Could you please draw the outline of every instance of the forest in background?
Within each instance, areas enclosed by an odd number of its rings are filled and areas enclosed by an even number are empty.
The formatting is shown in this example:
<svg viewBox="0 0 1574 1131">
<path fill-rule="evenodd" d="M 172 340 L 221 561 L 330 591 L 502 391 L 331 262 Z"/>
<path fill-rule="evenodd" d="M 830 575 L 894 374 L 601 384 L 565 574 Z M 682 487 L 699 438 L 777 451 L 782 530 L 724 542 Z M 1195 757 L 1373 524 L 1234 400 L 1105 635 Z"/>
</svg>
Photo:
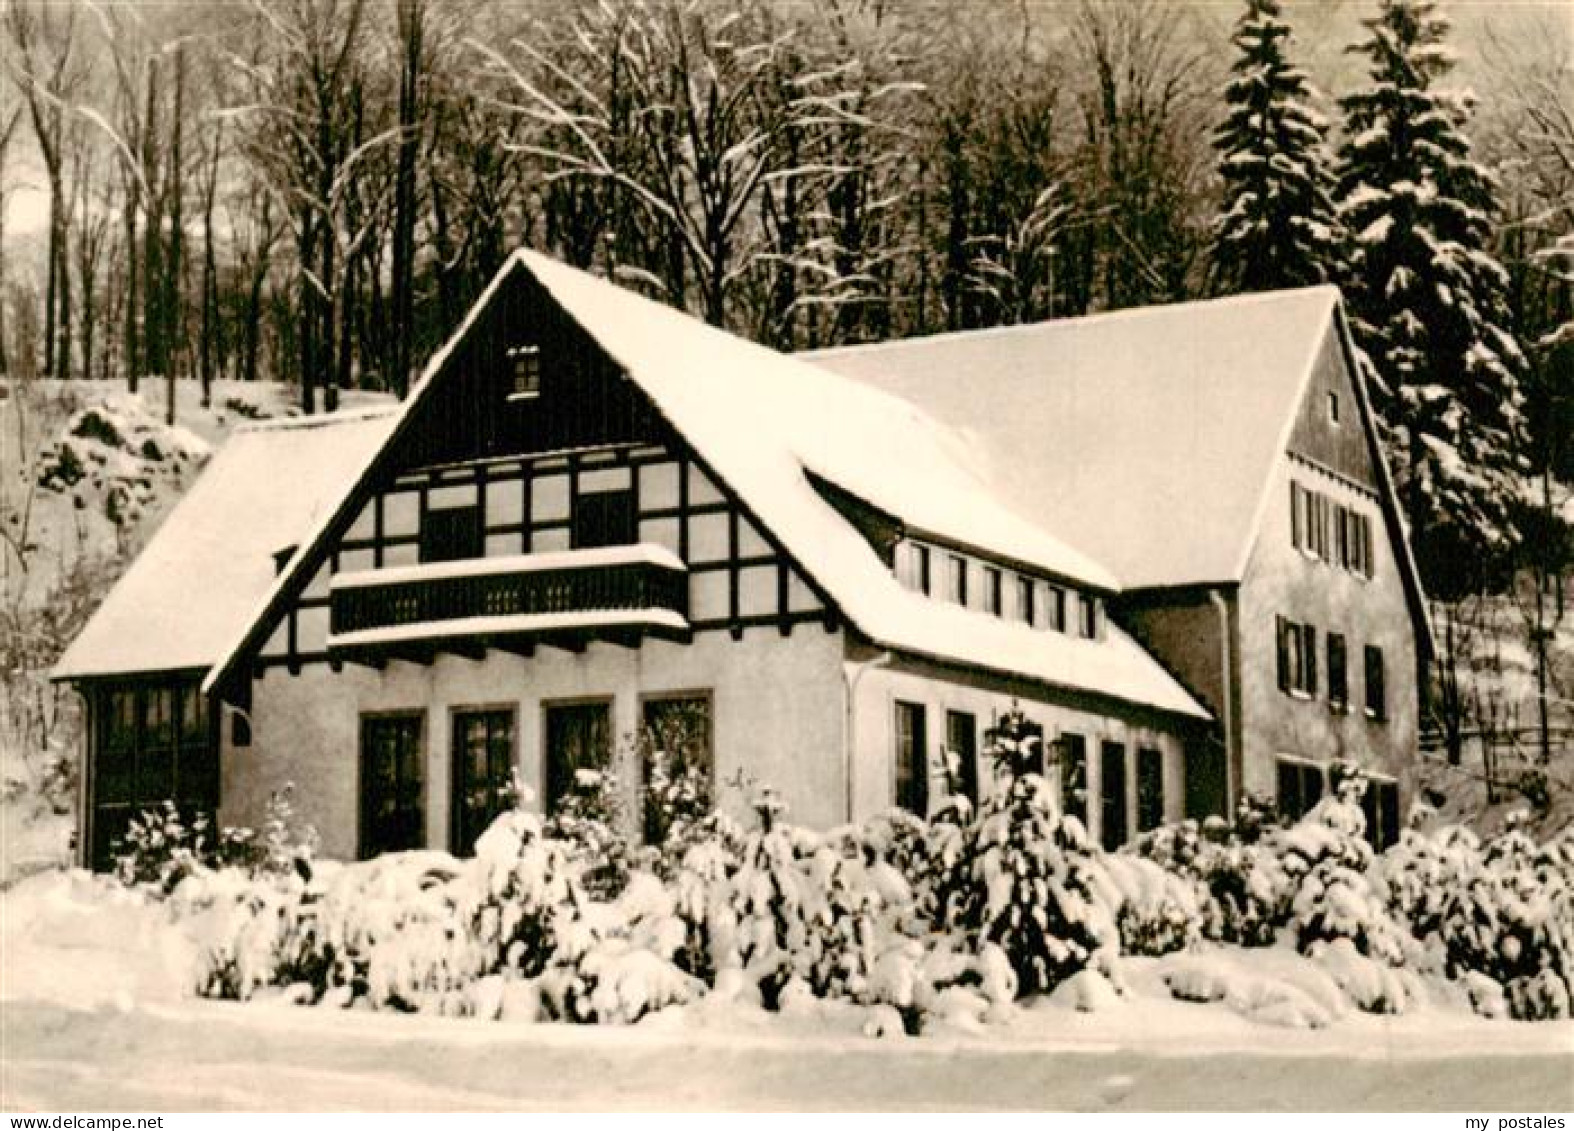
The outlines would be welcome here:
<svg viewBox="0 0 1574 1131">
<path fill-rule="evenodd" d="M 1424 576 L 1437 605 L 1439 648 L 1431 720 L 1452 761 L 1490 726 L 1524 727 L 1542 762 L 1567 741 L 1568 673 L 1558 666 L 1568 582 L 1574 332 L 1574 36 L 1566 4 L 1471 10 L 1466 44 L 1432 0 L 1208 5 L 1146 0 L 573 0 L 253 0 L 237 3 L 0 0 L 0 219 L 9 194 L 43 195 L 48 221 L 39 230 L 0 234 L 0 374 L 142 383 L 177 379 L 287 382 L 304 412 L 334 408 L 347 388 L 401 393 L 514 246 L 533 245 L 777 348 L 796 349 L 1014 323 L 1316 281 L 1340 284 L 1362 349 Z M 1532 658 L 1539 718 L 1509 721 L 1482 696 L 1470 644 L 1506 615 Z"/>
</svg>

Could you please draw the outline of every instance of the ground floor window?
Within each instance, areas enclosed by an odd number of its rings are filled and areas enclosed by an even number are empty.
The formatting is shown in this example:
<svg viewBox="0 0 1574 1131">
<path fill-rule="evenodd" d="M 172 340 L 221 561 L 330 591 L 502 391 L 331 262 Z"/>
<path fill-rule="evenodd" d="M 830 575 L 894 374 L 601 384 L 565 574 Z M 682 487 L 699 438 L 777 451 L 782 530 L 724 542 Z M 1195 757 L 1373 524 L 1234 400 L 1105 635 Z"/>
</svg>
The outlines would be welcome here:
<svg viewBox="0 0 1574 1131">
<path fill-rule="evenodd" d="M 951 783 L 952 790 L 964 796 L 976 807 L 979 797 L 977 752 L 977 720 L 972 713 L 952 710 L 946 712 L 946 748 L 954 764 Z"/>
<path fill-rule="evenodd" d="M 609 765 L 611 754 L 611 701 L 601 700 L 547 705 L 544 710 L 545 757 L 544 762 L 544 801 L 547 814 L 558 812 L 565 798 L 574 790 L 576 774 L 582 770 L 603 770 Z"/>
<path fill-rule="evenodd" d="M 1101 830 L 1101 842 L 1107 850 L 1115 850 L 1127 839 L 1126 752 L 1124 744 L 1107 741 L 1102 744 L 1101 759 L 1102 778 L 1100 788 L 1102 825 Z"/>
<path fill-rule="evenodd" d="M 1087 818 L 1087 778 L 1086 739 L 1081 735 L 1066 732 L 1060 739 L 1060 781 L 1062 810 L 1064 815 L 1077 818 L 1086 828 Z"/>
<path fill-rule="evenodd" d="M 925 710 L 924 705 L 898 701 L 895 707 L 895 797 L 897 805 L 920 816 L 926 816 L 928 809 L 928 790 L 926 757 L 927 743 Z"/>
<path fill-rule="evenodd" d="M 642 733 L 639 743 L 643 789 L 643 825 L 646 844 L 664 843 L 675 805 L 684 791 L 685 777 L 700 776 L 709 791 L 714 775 L 712 697 L 708 691 L 646 697 L 642 704 Z"/>
<path fill-rule="evenodd" d="M 1277 762 L 1277 806 L 1281 816 L 1291 821 L 1297 820 L 1313 808 L 1323 795 L 1325 784 L 1324 772 L 1321 766 L 1311 763 L 1282 759 Z"/>
<path fill-rule="evenodd" d="M 454 802 L 452 842 L 454 851 L 462 856 L 473 853 L 476 841 L 491 823 L 514 803 L 515 711 L 511 708 L 456 711 L 453 717 L 452 758 L 452 791 Z"/>
<path fill-rule="evenodd" d="M 90 694 L 95 709 L 91 743 L 87 842 L 91 866 L 102 871 L 111 867 L 132 819 L 142 812 L 173 801 L 190 820 L 199 814 L 213 817 L 219 802 L 218 762 L 209 726 L 206 702 L 194 677 L 107 687 Z"/>
<path fill-rule="evenodd" d="M 1146 832 L 1163 824 L 1165 803 L 1163 772 L 1163 757 L 1160 750 L 1153 748 L 1139 748 L 1137 756 L 1137 806 L 1138 832 Z"/>
<path fill-rule="evenodd" d="M 424 766 L 424 716 L 422 712 L 363 716 L 361 722 L 360 796 L 361 802 L 360 855 L 363 860 L 383 853 L 423 847 L 425 843 Z"/>
<path fill-rule="evenodd" d="M 1362 802 L 1366 823 L 1366 838 L 1376 852 L 1383 852 L 1397 841 L 1400 830 L 1400 814 L 1399 795 L 1397 783 L 1389 779 L 1371 778 Z"/>
</svg>

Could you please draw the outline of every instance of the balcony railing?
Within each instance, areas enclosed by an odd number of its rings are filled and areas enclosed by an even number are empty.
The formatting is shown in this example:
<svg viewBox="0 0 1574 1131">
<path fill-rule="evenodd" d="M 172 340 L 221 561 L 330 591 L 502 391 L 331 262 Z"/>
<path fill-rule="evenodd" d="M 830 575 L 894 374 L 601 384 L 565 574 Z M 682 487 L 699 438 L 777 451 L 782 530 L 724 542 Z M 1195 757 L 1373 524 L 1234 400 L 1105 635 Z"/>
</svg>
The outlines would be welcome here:
<svg viewBox="0 0 1574 1131">
<path fill-rule="evenodd" d="M 687 632 L 688 578 L 682 562 L 660 546 L 636 545 L 396 567 L 335 576 L 332 586 L 329 650 L 371 649 L 421 643 L 441 648 L 445 642 L 465 641 L 470 648 L 500 641 L 618 639 L 646 632 L 673 635 Z"/>
</svg>

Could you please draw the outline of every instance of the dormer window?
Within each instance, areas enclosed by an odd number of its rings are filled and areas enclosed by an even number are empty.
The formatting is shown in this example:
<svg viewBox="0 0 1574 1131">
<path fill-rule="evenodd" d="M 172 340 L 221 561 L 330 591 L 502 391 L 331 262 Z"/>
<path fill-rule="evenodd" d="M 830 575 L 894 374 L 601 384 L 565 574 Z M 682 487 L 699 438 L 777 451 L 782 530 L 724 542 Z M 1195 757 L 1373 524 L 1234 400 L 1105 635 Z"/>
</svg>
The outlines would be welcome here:
<svg viewBox="0 0 1574 1131">
<path fill-rule="evenodd" d="M 512 401 L 537 398 L 540 394 L 541 376 L 541 362 L 540 347 L 533 345 L 513 347 L 507 354 L 512 374 L 512 389 L 508 399 Z"/>
<path fill-rule="evenodd" d="M 1081 636 L 1086 639 L 1095 639 L 1098 635 L 1098 606 L 1097 601 L 1094 597 L 1084 594 L 1079 596 L 1079 626 Z"/>
<path fill-rule="evenodd" d="M 968 562 L 963 556 L 953 555 L 949 557 L 948 568 L 947 597 L 951 602 L 965 607 L 968 602 Z"/>
<path fill-rule="evenodd" d="M 931 566 L 930 551 L 928 547 L 917 543 L 905 542 L 898 546 L 896 553 L 896 560 L 898 579 L 907 588 L 928 595 L 931 589 Z"/>
</svg>

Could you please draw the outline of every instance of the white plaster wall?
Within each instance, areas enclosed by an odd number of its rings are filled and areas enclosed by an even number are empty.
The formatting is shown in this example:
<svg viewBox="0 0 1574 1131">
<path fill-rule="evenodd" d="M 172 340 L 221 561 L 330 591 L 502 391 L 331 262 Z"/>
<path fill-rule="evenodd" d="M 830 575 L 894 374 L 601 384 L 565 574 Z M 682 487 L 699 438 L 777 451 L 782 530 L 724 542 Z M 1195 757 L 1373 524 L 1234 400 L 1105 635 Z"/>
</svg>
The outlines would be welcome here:
<svg viewBox="0 0 1574 1131">
<path fill-rule="evenodd" d="M 1136 835 L 1137 748 L 1150 747 L 1162 751 L 1166 821 L 1180 820 L 1184 815 L 1184 743 L 1178 735 L 1157 726 L 1046 700 L 1036 700 L 988 686 L 986 678 L 945 680 L 931 674 L 871 666 L 855 679 L 854 740 L 859 748 L 853 804 L 855 820 L 889 809 L 895 802 L 895 705 L 898 700 L 925 704 L 931 773 L 929 795 L 933 801 L 944 792 L 935 755 L 945 740 L 945 713 L 950 710 L 971 712 L 979 722 L 980 793 L 987 795 L 996 785 L 982 732 L 1016 703 L 1030 720 L 1043 725 L 1045 740 L 1051 743 L 1066 731 L 1086 738 L 1089 834 L 1100 837 L 1103 825 L 1098 800 L 1102 795 L 1101 744 L 1105 739 L 1125 744 L 1127 836 Z"/>
<path fill-rule="evenodd" d="M 1401 780 L 1407 790 L 1417 747 L 1419 701 L 1413 624 L 1397 562 L 1376 499 L 1327 474 L 1287 458 L 1281 460 L 1269 489 L 1269 502 L 1240 594 L 1240 631 L 1242 660 L 1243 788 L 1272 797 L 1277 789 L 1275 756 L 1281 754 L 1324 763 L 1336 759 L 1352 761 Z M 1370 517 L 1374 540 L 1373 578 L 1366 579 L 1333 564 L 1311 558 L 1291 544 L 1290 477 Z M 1285 694 L 1277 686 L 1275 617 L 1281 615 L 1317 629 L 1318 685 L 1316 696 L 1305 700 Z M 1377 644 L 1384 652 L 1387 720 L 1380 722 L 1365 717 L 1362 647 Z M 1331 710 L 1328 701 L 1327 638 L 1330 631 L 1346 635 L 1350 709 L 1342 714 Z"/>
<path fill-rule="evenodd" d="M 741 769 L 778 789 L 795 821 L 824 828 L 843 819 L 843 637 L 816 625 L 801 625 L 785 638 L 774 629 L 751 629 L 737 642 L 724 632 L 703 633 L 687 645 L 649 640 L 636 650 L 596 643 L 580 654 L 542 647 L 531 659 L 492 650 L 481 662 L 443 655 L 430 666 L 395 661 L 381 671 L 351 664 L 336 673 L 326 664 L 307 665 L 297 677 L 276 666 L 253 684 L 253 745 L 223 752 L 222 821 L 257 825 L 271 792 L 293 781 L 297 813 L 319 831 L 325 856 L 349 858 L 357 853 L 359 716 L 367 712 L 425 709 L 427 844 L 449 846 L 451 712 L 468 706 L 515 706 L 517 748 L 522 779 L 539 797 L 543 779 L 542 703 L 555 700 L 611 697 L 616 746 L 638 730 L 641 694 L 708 689 L 712 694 L 717 787 Z M 724 804 L 738 804 L 725 788 L 717 789 Z M 623 765 L 619 775 L 628 783 L 635 777 Z"/>
</svg>

